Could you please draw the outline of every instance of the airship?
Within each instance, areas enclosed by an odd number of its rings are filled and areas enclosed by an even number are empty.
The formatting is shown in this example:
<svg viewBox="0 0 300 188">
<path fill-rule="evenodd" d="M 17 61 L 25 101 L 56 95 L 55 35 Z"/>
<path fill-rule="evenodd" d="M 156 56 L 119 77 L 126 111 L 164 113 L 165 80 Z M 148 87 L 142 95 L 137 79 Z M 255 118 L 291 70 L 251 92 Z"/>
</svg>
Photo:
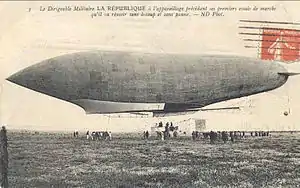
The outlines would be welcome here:
<svg viewBox="0 0 300 188">
<path fill-rule="evenodd" d="M 240 56 L 218 55 L 148 53 L 136 52 L 104 51 L 89 51 L 63 55 L 45 60 L 28 67 L 8 77 L 8 81 L 24 87 L 76 105 L 84 109 L 87 114 L 135 113 L 150 112 L 155 116 L 161 114 L 173 114 L 185 112 L 196 112 L 211 104 L 252 95 L 276 89 L 285 84 L 290 76 L 297 74 L 288 71 L 281 63 Z"/>
</svg>

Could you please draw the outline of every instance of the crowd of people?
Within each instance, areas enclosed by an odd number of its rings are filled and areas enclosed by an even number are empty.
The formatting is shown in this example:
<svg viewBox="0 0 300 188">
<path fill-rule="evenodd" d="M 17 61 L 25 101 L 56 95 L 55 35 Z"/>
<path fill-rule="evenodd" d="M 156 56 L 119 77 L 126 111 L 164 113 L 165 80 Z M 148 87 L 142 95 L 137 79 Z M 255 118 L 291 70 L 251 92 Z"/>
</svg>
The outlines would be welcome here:
<svg viewBox="0 0 300 188">
<path fill-rule="evenodd" d="M 75 130 L 73 133 L 73 137 L 74 137 L 78 138 L 79 134 L 78 130 Z"/>
<path fill-rule="evenodd" d="M 112 140 L 112 135 L 110 131 L 109 132 L 107 131 L 92 131 L 94 132 L 87 131 L 86 136 L 87 140 Z"/>
<path fill-rule="evenodd" d="M 143 134 L 143 138 L 145 139 L 149 139 L 150 133 L 149 135 L 149 131 L 144 131 Z"/>
<path fill-rule="evenodd" d="M 255 131 L 251 132 L 239 131 L 213 131 L 207 132 L 193 131 L 191 136 L 194 141 L 201 139 L 210 139 L 210 143 L 214 143 L 218 141 L 221 141 L 225 143 L 229 141 L 233 142 L 238 139 L 242 139 L 248 137 L 248 136 L 255 137 L 262 136 L 260 137 L 270 136 L 270 133 L 267 131 Z M 172 122 L 168 122 L 164 125 L 161 121 L 155 126 L 159 129 L 156 129 L 157 139 L 161 140 L 165 140 L 171 137 L 175 137 L 174 138 L 178 137 L 178 133 L 180 132 L 178 126 L 174 126 Z M 148 140 L 150 135 L 148 131 L 144 131 L 143 134 L 143 138 Z"/>
<path fill-rule="evenodd" d="M 178 137 L 178 126 L 174 126 L 172 122 L 167 122 L 165 126 L 163 126 L 163 123 L 161 122 L 158 123 L 158 128 L 160 128 L 164 127 L 164 129 L 163 131 L 156 131 L 158 139 L 164 140 L 169 138 L 173 136 L 174 138 Z"/>
<path fill-rule="evenodd" d="M 256 131 L 252 132 L 238 131 L 218 131 L 204 132 L 202 133 L 197 131 L 193 131 L 192 134 L 192 140 L 194 140 L 194 141 L 201 138 L 201 136 L 202 134 L 204 139 L 205 139 L 209 138 L 211 143 L 215 143 L 216 141 L 221 140 L 225 143 L 230 139 L 231 142 L 233 142 L 237 139 L 240 139 L 245 138 L 248 136 L 255 137 L 259 136 L 260 137 L 270 136 L 270 132 L 266 131 Z"/>
<path fill-rule="evenodd" d="M 191 135 L 192 136 L 192 140 L 194 141 L 202 139 L 209 139 L 212 144 L 218 142 L 216 141 L 221 141 L 225 143 L 229 141 L 233 142 L 238 139 L 242 139 L 248 137 L 266 137 L 270 136 L 270 132 L 268 131 L 254 131 L 250 132 L 240 131 L 213 131 L 207 132 L 193 131 Z M 161 140 L 165 140 L 171 138 L 171 137 L 175 138 L 178 137 L 178 130 L 179 132 L 178 126 L 175 127 L 172 122 L 167 122 L 164 127 L 162 122 L 159 122 L 157 126 L 159 129 L 156 130 L 157 135 L 157 139 Z M 94 132 L 87 131 L 86 134 L 86 139 L 89 140 L 112 140 L 112 133 L 109 131 L 92 131 Z M 143 139 L 148 140 L 150 136 L 150 135 L 149 131 L 144 131 L 143 134 Z M 76 129 L 73 133 L 74 138 L 78 138 L 79 133 Z M 184 134 L 186 134 L 185 131 Z"/>
<path fill-rule="evenodd" d="M 86 133 L 86 139 L 89 140 L 112 140 L 112 133 L 109 131 L 96 131 L 90 132 L 89 129 Z M 76 129 L 73 133 L 73 137 L 78 139 L 79 133 Z"/>
</svg>

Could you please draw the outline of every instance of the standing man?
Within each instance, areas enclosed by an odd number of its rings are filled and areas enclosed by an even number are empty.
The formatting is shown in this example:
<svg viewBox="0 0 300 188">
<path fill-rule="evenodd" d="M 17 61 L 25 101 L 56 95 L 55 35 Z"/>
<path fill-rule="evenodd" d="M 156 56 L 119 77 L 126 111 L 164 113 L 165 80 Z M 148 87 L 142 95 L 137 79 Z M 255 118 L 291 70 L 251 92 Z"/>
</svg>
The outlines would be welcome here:
<svg viewBox="0 0 300 188">
<path fill-rule="evenodd" d="M 0 182 L 1 184 L 1 188 L 8 188 L 8 176 L 7 178 L 8 172 L 8 159 L 7 142 L 7 138 L 6 131 L 7 133 L 5 126 L 2 126 L 2 128 L 0 134 L 0 151 L 1 149 L 0 156 L 0 164 L 1 178 Z"/>
<path fill-rule="evenodd" d="M 145 133 L 145 136 L 148 141 L 149 135 L 148 129 Z"/>
<path fill-rule="evenodd" d="M 108 135 L 109 137 L 110 142 L 112 139 L 112 135 L 111 131 L 109 131 Z"/>
<path fill-rule="evenodd" d="M 230 136 L 231 142 L 234 142 L 234 135 L 232 131 L 230 131 Z"/>
<path fill-rule="evenodd" d="M 88 141 L 89 139 L 89 129 L 86 134 L 86 137 Z"/>
</svg>

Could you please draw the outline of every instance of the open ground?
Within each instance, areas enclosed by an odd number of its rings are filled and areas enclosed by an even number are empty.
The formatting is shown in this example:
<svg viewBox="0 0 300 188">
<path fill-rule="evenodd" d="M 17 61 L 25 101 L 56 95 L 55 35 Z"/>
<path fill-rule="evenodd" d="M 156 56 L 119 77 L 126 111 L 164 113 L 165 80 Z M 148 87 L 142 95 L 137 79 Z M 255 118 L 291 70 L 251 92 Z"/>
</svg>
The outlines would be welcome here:
<svg viewBox="0 0 300 188">
<path fill-rule="evenodd" d="M 147 141 L 141 139 L 141 135 L 133 134 L 123 134 L 113 135 L 113 141 L 96 141 L 86 140 L 84 136 L 77 138 L 73 138 L 71 133 L 50 133 L 8 132 L 9 144 L 9 181 L 10 187 L 97 187 L 218 187 L 296 187 L 300 185 L 300 134 L 291 134 L 273 135 L 269 137 L 260 137 L 238 140 L 234 143 L 222 143 L 210 144 L 208 140 L 192 141 L 190 137 L 184 137 L 163 141 L 152 139 Z"/>
</svg>

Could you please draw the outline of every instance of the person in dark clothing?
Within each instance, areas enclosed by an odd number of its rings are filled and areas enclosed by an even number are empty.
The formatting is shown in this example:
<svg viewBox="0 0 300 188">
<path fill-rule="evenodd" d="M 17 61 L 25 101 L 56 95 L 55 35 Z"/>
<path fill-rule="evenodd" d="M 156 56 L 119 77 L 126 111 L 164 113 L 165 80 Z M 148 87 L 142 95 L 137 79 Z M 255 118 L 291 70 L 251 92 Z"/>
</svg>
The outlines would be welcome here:
<svg viewBox="0 0 300 188">
<path fill-rule="evenodd" d="M 166 125 L 167 129 L 169 126 L 169 122 L 167 122 Z"/>
<path fill-rule="evenodd" d="M 0 169 L 1 173 L 0 182 L 0 187 L 6 188 L 10 187 L 8 185 L 8 175 L 9 167 L 8 146 L 7 130 L 5 126 L 2 126 L 2 128 L 0 132 L 0 156 L 1 154 L 0 161 L 1 162 Z"/>
<path fill-rule="evenodd" d="M 149 133 L 150 132 L 146 131 L 145 136 L 146 139 L 150 138 L 149 137 Z"/>
<path fill-rule="evenodd" d="M 237 139 L 237 131 L 234 131 L 234 138 Z"/>
<path fill-rule="evenodd" d="M 175 126 L 174 128 L 172 121 L 170 124 L 170 131 L 174 131 L 175 130 Z"/>
<path fill-rule="evenodd" d="M 222 130 L 221 136 L 224 143 L 226 143 L 228 140 L 228 136 L 227 132 L 223 131 Z"/>
<path fill-rule="evenodd" d="M 160 121 L 158 127 L 163 127 L 163 123 L 161 122 Z"/>
<path fill-rule="evenodd" d="M 169 123 L 167 122 L 165 127 L 165 131 L 169 131 Z"/>
<path fill-rule="evenodd" d="M 173 136 L 175 139 L 178 135 L 177 131 L 175 130 L 173 133 Z"/>
<path fill-rule="evenodd" d="M 234 142 L 234 135 L 232 131 L 230 133 L 231 142 Z"/>
<path fill-rule="evenodd" d="M 170 136 L 169 131 L 170 131 L 169 127 L 169 123 L 167 121 L 165 128 L 165 138 L 169 138 Z"/>
<path fill-rule="evenodd" d="M 204 139 L 207 139 L 209 137 L 209 133 L 205 132 L 203 134 Z"/>
<path fill-rule="evenodd" d="M 217 131 L 216 134 L 217 132 L 217 139 L 220 140 L 221 140 L 222 136 L 222 135 L 221 131 Z"/>
<path fill-rule="evenodd" d="M 195 141 L 196 137 L 195 131 L 193 131 L 192 134 L 192 140 Z"/>
<path fill-rule="evenodd" d="M 211 144 L 214 144 L 217 138 L 217 133 L 212 131 L 210 133 L 210 140 Z"/>
<path fill-rule="evenodd" d="M 217 141 L 219 137 L 219 134 L 216 132 L 214 132 L 214 141 Z"/>
</svg>

